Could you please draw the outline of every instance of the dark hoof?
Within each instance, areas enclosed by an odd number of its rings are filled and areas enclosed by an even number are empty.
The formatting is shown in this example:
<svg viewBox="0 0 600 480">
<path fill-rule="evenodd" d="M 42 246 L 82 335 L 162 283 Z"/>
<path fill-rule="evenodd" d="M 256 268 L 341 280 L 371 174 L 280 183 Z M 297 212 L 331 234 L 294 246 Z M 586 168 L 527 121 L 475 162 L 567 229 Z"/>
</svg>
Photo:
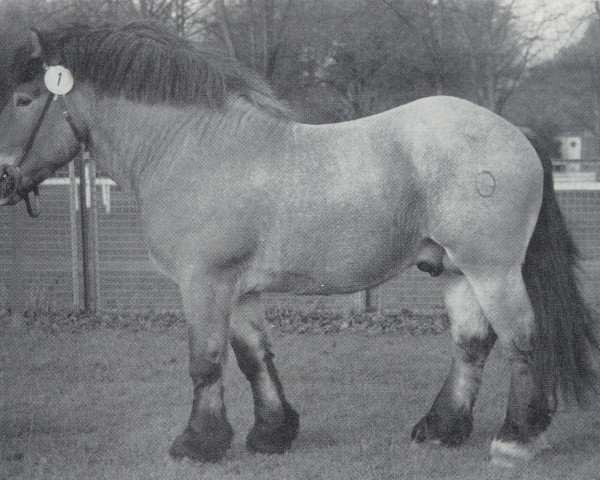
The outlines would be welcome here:
<svg viewBox="0 0 600 480">
<path fill-rule="evenodd" d="M 169 452 L 170 456 L 175 459 L 188 458 L 195 461 L 206 462 L 219 462 L 224 456 L 231 443 L 233 436 L 233 431 L 230 424 L 225 420 L 219 428 L 212 428 L 209 434 L 202 434 L 193 430 L 188 426 L 174 441 Z"/>
<path fill-rule="evenodd" d="M 284 408 L 284 419 L 275 423 L 261 422 L 256 422 L 246 438 L 246 445 L 249 451 L 261 453 L 274 454 L 282 454 L 289 448 L 292 442 L 296 437 L 299 426 L 299 414 L 287 403 Z"/>
<path fill-rule="evenodd" d="M 453 418 L 442 421 L 438 416 L 434 415 L 430 412 L 420 421 L 415 426 L 412 431 L 411 436 L 412 440 L 417 443 L 422 443 L 426 442 L 435 444 L 439 444 L 450 447 L 457 447 L 463 444 L 467 439 L 471 433 L 473 424 L 472 417 L 468 415 L 457 416 Z"/>
</svg>

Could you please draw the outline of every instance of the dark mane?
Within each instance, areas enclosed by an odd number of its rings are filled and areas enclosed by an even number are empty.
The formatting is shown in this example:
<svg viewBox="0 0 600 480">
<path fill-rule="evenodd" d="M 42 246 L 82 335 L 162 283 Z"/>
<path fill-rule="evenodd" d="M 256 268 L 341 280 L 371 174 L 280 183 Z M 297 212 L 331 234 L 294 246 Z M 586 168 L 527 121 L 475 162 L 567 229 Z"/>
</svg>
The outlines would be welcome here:
<svg viewBox="0 0 600 480">
<path fill-rule="evenodd" d="M 198 44 L 182 38 L 165 26 L 153 21 L 134 21 L 129 23 L 96 25 L 80 24 L 69 24 L 38 32 L 44 49 L 44 58 L 51 59 L 51 63 L 61 63 L 72 71 L 76 81 L 88 81 L 100 95 L 121 96 L 131 100 L 154 104 L 161 103 L 176 105 L 200 104 L 212 107 L 222 107 L 228 96 L 234 94 L 244 97 L 258 107 L 278 115 L 287 115 L 286 107 L 278 101 L 270 87 L 252 71 L 221 52 L 201 48 Z M 23 62 L 23 56 L 16 61 Z"/>
</svg>

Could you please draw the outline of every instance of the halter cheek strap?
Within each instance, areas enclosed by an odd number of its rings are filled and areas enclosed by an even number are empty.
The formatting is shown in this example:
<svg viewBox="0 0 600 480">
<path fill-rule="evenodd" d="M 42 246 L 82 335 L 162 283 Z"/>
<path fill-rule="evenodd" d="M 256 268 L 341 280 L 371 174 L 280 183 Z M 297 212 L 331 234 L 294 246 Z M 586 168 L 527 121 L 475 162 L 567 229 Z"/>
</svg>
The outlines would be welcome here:
<svg viewBox="0 0 600 480">
<path fill-rule="evenodd" d="M 54 94 L 49 93 L 46 100 L 40 116 L 33 129 L 19 159 L 16 163 L 16 167 L 19 167 L 29 155 L 30 151 L 33 146 L 35 139 L 40 129 L 44 119 L 48 111 L 50 106 L 54 99 Z"/>
<path fill-rule="evenodd" d="M 81 146 L 82 151 L 86 151 L 88 142 L 86 134 L 77 128 L 67 107 L 65 100 L 65 95 L 71 89 L 69 86 L 68 90 L 61 90 L 59 94 L 54 88 L 49 88 L 49 92 L 41 113 L 32 131 L 20 157 L 14 167 L 19 174 L 19 168 L 29 155 L 44 119 L 53 101 L 59 99 L 62 104 L 62 115 L 70 126 L 74 136 Z M 24 192 L 16 191 L 25 201 L 28 214 L 32 217 L 39 217 L 39 190 L 37 184 L 31 188 L 34 194 L 34 205 L 31 204 L 28 191 Z M 45 77 L 46 85 L 48 88 L 48 83 Z"/>
</svg>

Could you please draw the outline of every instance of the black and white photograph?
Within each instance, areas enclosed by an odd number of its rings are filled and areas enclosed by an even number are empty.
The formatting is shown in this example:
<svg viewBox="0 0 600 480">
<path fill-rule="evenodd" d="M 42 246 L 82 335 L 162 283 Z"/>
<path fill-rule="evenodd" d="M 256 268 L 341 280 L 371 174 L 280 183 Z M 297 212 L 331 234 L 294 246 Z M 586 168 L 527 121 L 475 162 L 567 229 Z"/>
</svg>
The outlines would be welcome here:
<svg viewBox="0 0 600 480">
<path fill-rule="evenodd" d="M 587 480 L 600 479 L 600 0 L 0 0 L 0 480 Z"/>
</svg>

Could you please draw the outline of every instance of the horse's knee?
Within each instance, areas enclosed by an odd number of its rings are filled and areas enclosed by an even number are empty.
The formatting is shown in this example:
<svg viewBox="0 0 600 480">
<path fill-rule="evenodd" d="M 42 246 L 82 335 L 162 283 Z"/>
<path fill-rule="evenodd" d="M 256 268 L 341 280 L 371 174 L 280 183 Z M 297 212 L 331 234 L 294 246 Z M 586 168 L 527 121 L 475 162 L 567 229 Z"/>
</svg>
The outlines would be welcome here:
<svg viewBox="0 0 600 480">
<path fill-rule="evenodd" d="M 231 320 L 231 334 L 230 342 L 235 354 L 238 365 L 241 370 L 250 382 L 254 381 L 264 369 L 264 357 L 270 353 L 270 343 L 262 316 L 264 316 L 264 311 L 261 306 L 257 297 L 244 298 L 233 310 Z"/>
<path fill-rule="evenodd" d="M 194 383 L 210 384 L 219 379 L 226 359 L 226 344 L 223 339 L 217 339 L 209 337 L 208 339 L 203 338 L 203 332 L 197 331 L 192 325 L 189 332 L 189 373 Z"/>
<path fill-rule="evenodd" d="M 222 363 L 196 355 L 190 355 L 189 373 L 194 385 L 212 385 L 221 378 L 223 369 Z"/>
</svg>

